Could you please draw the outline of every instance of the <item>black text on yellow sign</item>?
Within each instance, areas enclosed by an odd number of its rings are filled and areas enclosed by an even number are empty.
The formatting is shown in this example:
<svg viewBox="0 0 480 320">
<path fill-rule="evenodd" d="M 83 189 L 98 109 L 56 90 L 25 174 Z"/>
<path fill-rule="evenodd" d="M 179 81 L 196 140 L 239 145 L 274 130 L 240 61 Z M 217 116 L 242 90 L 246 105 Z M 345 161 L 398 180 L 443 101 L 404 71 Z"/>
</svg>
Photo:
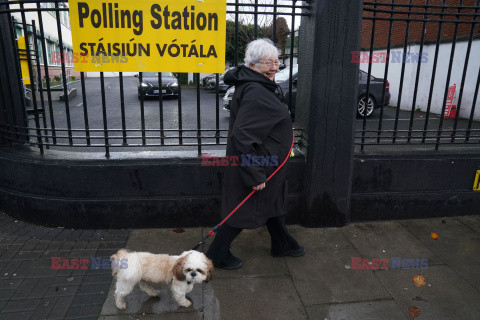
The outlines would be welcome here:
<svg viewBox="0 0 480 320">
<path fill-rule="evenodd" d="M 79 53 L 79 58 L 75 59 L 75 71 L 111 71 L 170 72 L 223 72 L 225 64 L 226 28 L 226 0 L 149 0 L 143 1 L 121 0 L 110 2 L 104 2 L 96 0 L 69 0 L 74 52 Z"/>
</svg>

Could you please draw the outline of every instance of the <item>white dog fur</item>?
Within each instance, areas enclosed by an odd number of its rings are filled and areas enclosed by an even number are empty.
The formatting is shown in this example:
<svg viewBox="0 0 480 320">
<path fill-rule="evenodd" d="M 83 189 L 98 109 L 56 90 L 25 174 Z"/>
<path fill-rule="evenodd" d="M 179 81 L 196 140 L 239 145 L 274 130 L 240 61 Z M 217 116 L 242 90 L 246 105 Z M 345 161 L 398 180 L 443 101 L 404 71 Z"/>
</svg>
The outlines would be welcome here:
<svg viewBox="0 0 480 320">
<path fill-rule="evenodd" d="M 117 253 L 111 256 L 111 259 L 117 262 L 126 259 L 127 267 L 122 269 L 120 264 L 112 263 L 112 274 L 117 276 L 115 295 L 115 300 L 116 306 L 120 309 L 125 309 L 127 305 L 123 299 L 129 294 L 137 283 L 139 283 L 139 287 L 150 296 L 159 296 L 159 291 L 153 288 L 149 283 L 156 283 L 170 286 L 173 296 L 180 306 L 189 307 L 192 303 L 184 296 L 191 291 L 195 283 L 207 282 L 211 280 L 213 269 L 213 264 L 204 254 L 194 250 L 184 252 L 178 256 L 173 256 L 165 254 L 153 254 L 146 252 L 130 252 L 124 249 L 120 249 Z"/>
</svg>

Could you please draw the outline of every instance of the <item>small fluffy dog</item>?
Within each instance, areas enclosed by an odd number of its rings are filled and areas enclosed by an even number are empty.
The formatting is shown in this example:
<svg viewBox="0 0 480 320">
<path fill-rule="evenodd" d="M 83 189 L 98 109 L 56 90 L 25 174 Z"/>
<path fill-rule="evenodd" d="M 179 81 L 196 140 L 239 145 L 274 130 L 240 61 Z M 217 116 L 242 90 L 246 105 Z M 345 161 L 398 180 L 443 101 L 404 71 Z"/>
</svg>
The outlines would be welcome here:
<svg viewBox="0 0 480 320">
<path fill-rule="evenodd" d="M 115 300 L 116 306 L 120 309 L 125 309 L 127 306 L 123 298 L 130 293 L 135 285 L 139 282 L 139 287 L 150 296 L 159 296 L 159 291 L 154 289 L 149 283 L 156 283 L 170 286 L 173 296 L 180 306 L 189 307 L 192 303 L 184 296 L 191 291 L 195 283 L 207 282 L 211 280 L 213 269 L 213 263 L 204 254 L 194 250 L 184 252 L 178 256 L 173 256 L 165 254 L 153 254 L 146 252 L 131 252 L 121 248 L 117 253 L 111 256 L 112 264 L 112 275 L 117 277 L 115 296 Z"/>
</svg>

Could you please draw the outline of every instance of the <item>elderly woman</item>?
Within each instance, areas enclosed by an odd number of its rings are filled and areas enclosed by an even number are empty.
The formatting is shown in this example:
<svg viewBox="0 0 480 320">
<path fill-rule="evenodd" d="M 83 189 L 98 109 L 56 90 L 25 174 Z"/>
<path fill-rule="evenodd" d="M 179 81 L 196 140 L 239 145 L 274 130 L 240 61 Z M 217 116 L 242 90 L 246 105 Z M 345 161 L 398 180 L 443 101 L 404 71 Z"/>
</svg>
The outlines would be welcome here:
<svg viewBox="0 0 480 320">
<path fill-rule="evenodd" d="M 232 255 L 230 248 L 231 243 L 243 229 L 251 229 L 266 225 L 271 237 L 271 254 L 276 257 L 289 256 L 301 256 L 306 252 L 288 232 L 285 226 L 285 214 L 287 210 L 287 163 L 265 184 L 266 179 L 283 161 L 288 155 L 292 139 L 292 124 L 289 112 L 282 96 L 277 94 L 277 86 L 274 79 L 279 66 L 277 49 L 269 39 L 259 39 L 249 43 L 246 51 L 245 64 L 228 72 L 223 79 L 226 84 L 235 86 L 235 92 L 232 99 L 226 155 L 239 157 L 238 166 L 229 166 L 225 168 L 222 195 L 222 218 L 229 214 L 253 189 L 257 191 L 225 222 L 217 233 L 206 254 L 213 262 L 216 267 L 227 269 L 236 269 L 242 266 L 242 260 Z M 260 159 L 259 164 L 251 158 Z"/>
</svg>

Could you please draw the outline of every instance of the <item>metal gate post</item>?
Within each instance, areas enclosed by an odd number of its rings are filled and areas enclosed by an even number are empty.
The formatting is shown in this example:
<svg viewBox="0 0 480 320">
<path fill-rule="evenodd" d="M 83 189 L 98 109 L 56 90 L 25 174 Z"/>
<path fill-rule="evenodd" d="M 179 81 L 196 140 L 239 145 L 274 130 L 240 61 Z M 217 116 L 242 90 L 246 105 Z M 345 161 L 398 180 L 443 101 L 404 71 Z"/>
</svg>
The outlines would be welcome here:
<svg viewBox="0 0 480 320">
<path fill-rule="evenodd" d="M 23 90 L 20 76 L 18 68 L 18 51 L 16 50 L 15 39 L 12 39 L 14 30 L 12 30 L 12 22 L 9 13 L 0 13 L 0 39 L 0 96 L 3 101 L 0 104 L 0 124 L 8 126 L 10 134 L 1 131 L 0 135 L 2 144 L 8 141 L 2 137 L 10 136 L 10 141 L 15 140 L 20 142 L 28 140 L 27 135 L 27 119 L 23 96 Z M 8 0 L 0 0 L 0 10 L 8 10 Z M 15 126 L 19 129 L 14 129 Z"/>
<path fill-rule="evenodd" d="M 296 128 L 302 128 L 308 140 L 307 153 L 307 165 L 305 179 L 305 210 L 302 214 L 301 223 L 307 226 L 343 226 L 349 221 L 352 182 L 354 143 L 355 107 L 357 100 L 358 73 L 359 65 L 351 63 L 352 51 L 360 51 L 360 38 L 362 11 L 362 1 L 354 0 L 315 0 L 311 2 L 313 8 L 311 17 L 303 17 L 300 29 L 299 72 L 296 114 Z"/>
</svg>

